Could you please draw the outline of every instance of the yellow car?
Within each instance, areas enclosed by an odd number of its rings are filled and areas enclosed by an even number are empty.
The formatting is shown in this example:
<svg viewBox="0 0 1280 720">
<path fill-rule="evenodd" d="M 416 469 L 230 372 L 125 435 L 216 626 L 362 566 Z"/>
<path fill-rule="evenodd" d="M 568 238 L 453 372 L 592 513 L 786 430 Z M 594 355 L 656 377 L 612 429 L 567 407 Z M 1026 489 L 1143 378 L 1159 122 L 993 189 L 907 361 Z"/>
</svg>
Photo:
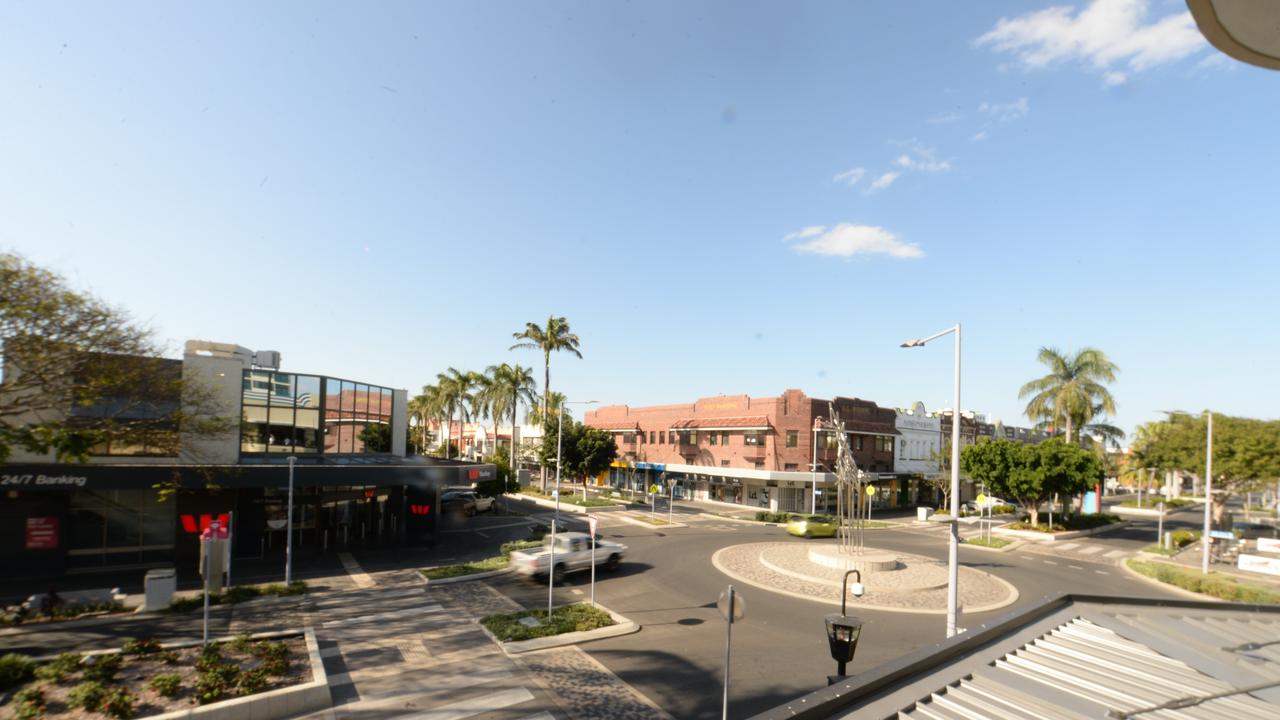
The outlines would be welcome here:
<svg viewBox="0 0 1280 720">
<path fill-rule="evenodd" d="M 836 536 L 837 526 L 835 519 L 829 515 L 814 514 L 810 515 L 794 514 L 789 516 L 787 524 L 787 532 L 792 535 L 808 538 L 819 537 L 832 537 Z"/>
</svg>

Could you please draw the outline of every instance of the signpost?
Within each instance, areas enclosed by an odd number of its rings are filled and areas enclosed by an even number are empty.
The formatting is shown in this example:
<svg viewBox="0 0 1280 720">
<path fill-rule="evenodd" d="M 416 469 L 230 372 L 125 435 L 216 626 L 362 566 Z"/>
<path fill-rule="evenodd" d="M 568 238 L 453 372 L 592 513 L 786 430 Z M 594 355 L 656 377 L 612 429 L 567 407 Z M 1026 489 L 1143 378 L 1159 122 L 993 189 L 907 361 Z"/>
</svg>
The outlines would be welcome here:
<svg viewBox="0 0 1280 720">
<path fill-rule="evenodd" d="M 658 484 L 654 483 L 649 486 L 649 490 L 651 497 L 651 514 L 656 515 L 656 501 L 657 495 L 662 491 Z"/>
<path fill-rule="evenodd" d="M 589 529 L 591 546 L 591 583 L 590 592 L 591 604 L 593 608 L 595 607 L 594 592 L 596 565 L 596 559 L 595 555 L 596 549 L 596 538 L 598 523 L 598 519 L 593 515 L 588 515 L 587 520 Z"/>
<path fill-rule="evenodd" d="M 732 624 L 745 616 L 745 601 L 738 596 L 733 586 L 729 585 L 726 591 L 721 593 L 717 601 L 717 607 L 726 620 L 726 642 L 723 687 L 722 714 L 722 720 L 728 720 L 728 709 Z"/>
<path fill-rule="evenodd" d="M 674 497 L 674 489 L 677 483 L 676 478 L 668 478 L 667 481 L 670 495 L 669 500 L 668 524 L 672 524 Z"/>
<path fill-rule="evenodd" d="M 213 520 L 200 536 L 201 549 L 200 562 L 200 571 L 203 578 L 203 612 L 202 645 L 208 644 L 209 594 L 222 591 L 224 576 L 229 562 L 229 533 L 227 528 L 222 527 L 219 521 Z"/>
</svg>

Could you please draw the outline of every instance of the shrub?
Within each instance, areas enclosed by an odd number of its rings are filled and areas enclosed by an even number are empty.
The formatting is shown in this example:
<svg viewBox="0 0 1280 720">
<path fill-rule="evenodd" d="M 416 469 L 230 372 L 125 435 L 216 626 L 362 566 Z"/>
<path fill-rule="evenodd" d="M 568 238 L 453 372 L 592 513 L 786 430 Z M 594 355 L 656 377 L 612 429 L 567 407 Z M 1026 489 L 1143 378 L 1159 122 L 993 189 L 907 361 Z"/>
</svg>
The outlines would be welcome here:
<svg viewBox="0 0 1280 720">
<path fill-rule="evenodd" d="M 86 681 L 71 689 L 66 700 L 69 706 L 81 708 L 87 711 L 94 712 L 99 709 L 106 695 L 106 688 L 100 681 Z"/>
<path fill-rule="evenodd" d="M 224 600 L 229 603 L 234 604 L 258 597 L 261 593 L 258 587 L 239 585 L 227 589 L 224 594 Z"/>
<path fill-rule="evenodd" d="M 153 676 L 148 683 L 148 687 L 159 695 L 166 697 L 172 697 L 177 694 L 181 686 L 181 676 L 175 673 L 164 673 Z"/>
<path fill-rule="evenodd" d="M 130 638 L 125 641 L 122 645 L 122 652 L 126 654 L 141 656 L 155 655 L 161 651 L 160 643 L 156 640 L 151 638 L 138 639 Z"/>
<path fill-rule="evenodd" d="M 785 523 L 788 519 L 789 513 L 775 513 L 767 511 L 758 511 L 755 515 L 755 520 L 763 522 L 774 523 Z"/>
<path fill-rule="evenodd" d="M 287 657 L 289 650 L 287 645 L 281 641 L 274 641 L 263 640 L 254 644 L 252 654 L 257 657 L 262 659 L 281 658 Z"/>
<path fill-rule="evenodd" d="M 31 687 L 21 690 L 13 696 L 13 703 L 16 707 L 14 717 L 20 720 L 30 720 L 44 715 L 47 701 L 43 689 Z"/>
<path fill-rule="evenodd" d="M 259 667 L 265 674 L 277 677 L 287 675 L 290 670 L 290 663 L 287 657 L 270 657 L 264 659 L 261 663 Z"/>
<path fill-rule="evenodd" d="M 500 546 L 500 550 L 503 555 L 509 557 L 510 553 L 517 550 L 521 550 L 539 547 L 542 545 L 542 540 L 528 540 L 516 541 L 504 543 Z"/>
<path fill-rule="evenodd" d="M 116 718 L 125 719 L 134 717 L 136 700 L 133 695 L 124 688 L 114 688 L 107 691 L 101 702 L 100 708 L 103 713 Z"/>
<path fill-rule="evenodd" d="M 198 703 L 203 705 L 217 701 L 227 694 L 229 687 L 229 682 L 218 672 L 202 672 L 197 677 L 195 688 L 195 693 Z"/>
<path fill-rule="evenodd" d="M 306 592 L 307 588 L 306 582 L 301 580 L 293 580 L 280 592 L 276 594 L 284 596 L 289 596 L 302 594 Z"/>
<path fill-rule="evenodd" d="M 250 653 L 252 648 L 253 642 L 251 636 L 247 633 L 242 633 L 235 636 L 228 644 L 234 651 L 244 653 Z"/>
<path fill-rule="evenodd" d="M 59 667 L 51 663 L 47 663 L 39 666 L 35 668 L 34 673 L 35 678 L 48 682 L 61 683 L 65 681 L 67 677 L 67 673 Z"/>
<path fill-rule="evenodd" d="M 255 669 L 241 672 L 238 677 L 236 683 L 237 694 L 242 695 L 249 695 L 260 691 L 267 686 L 268 682 L 267 671 L 263 666 Z"/>
<path fill-rule="evenodd" d="M 121 655 L 117 653 L 110 653 L 92 656 L 87 656 L 81 660 L 81 666 L 83 670 L 83 676 L 86 680 L 95 681 L 111 681 L 121 666 Z"/>
<path fill-rule="evenodd" d="M 176 651 L 163 651 L 158 654 L 158 658 L 166 665 L 177 665 L 180 661 L 180 657 Z"/>
<path fill-rule="evenodd" d="M 11 653 L 0 656 L 0 689 L 11 687 L 27 681 L 33 676 L 35 664 L 28 656 Z"/>
</svg>

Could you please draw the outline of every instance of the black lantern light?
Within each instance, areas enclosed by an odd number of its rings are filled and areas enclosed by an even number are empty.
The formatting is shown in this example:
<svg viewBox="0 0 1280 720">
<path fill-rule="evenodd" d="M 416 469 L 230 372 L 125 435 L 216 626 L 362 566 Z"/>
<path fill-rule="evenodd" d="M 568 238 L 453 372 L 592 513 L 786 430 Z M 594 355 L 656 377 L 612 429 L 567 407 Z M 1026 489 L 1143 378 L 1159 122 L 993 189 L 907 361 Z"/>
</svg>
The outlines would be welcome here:
<svg viewBox="0 0 1280 720">
<path fill-rule="evenodd" d="M 854 585 L 853 590 L 856 597 L 863 595 L 860 572 L 856 570 L 851 570 L 845 573 L 842 589 L 842 605 L 840 614 L 829 614 L 824 618 L 831 656 L 838 664 L 838 674 L 829 678 L 829 685 L 846 676 L 846 664 L 853 659 L 863 623 L 859 618 L 846 616 L 846 603 L 849 587 L 848 580 L 850 575 L 857 575 L 857 581 Z"/>
</svg>

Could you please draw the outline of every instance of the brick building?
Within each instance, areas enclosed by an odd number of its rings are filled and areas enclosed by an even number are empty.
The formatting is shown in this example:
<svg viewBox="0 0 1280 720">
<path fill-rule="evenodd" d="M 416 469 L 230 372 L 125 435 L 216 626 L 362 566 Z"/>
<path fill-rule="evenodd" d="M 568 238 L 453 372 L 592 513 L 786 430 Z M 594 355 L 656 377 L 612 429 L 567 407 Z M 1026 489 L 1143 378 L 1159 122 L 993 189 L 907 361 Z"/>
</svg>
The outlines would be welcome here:
<svg viewBox="0 0 1280 720">
<path fill-rule="evenodd" d="M 615 487 L 642 490 L 655 482 L 675 481 L 676 497 L 733 503 L 778 511 L 803 511 L 814 505 L 815 491 L 819 510 L 827 504 L 823 491 L 835 478 L 828 472 L 835 460 L 835 443 L 826 430 L 815 433 L 815 422 L 829 416 L 832 403 L 843 422 L 857 467 L 871 474 L 878 489 L 876 504 L 890 506 L 914 502 L 913 486 L 893 475 L 896 412 L 864 399 L 838 397 L 831 401 L 811 397 L 794 388 L 778 396 L 754 398 L 743 395 L 705 397 L 693 403 L 632 408 L 624 405 L 606 406 L 585 415 L 585 424 L 613 432 L 620 455 L 607 479 Z"/>
</svg>

